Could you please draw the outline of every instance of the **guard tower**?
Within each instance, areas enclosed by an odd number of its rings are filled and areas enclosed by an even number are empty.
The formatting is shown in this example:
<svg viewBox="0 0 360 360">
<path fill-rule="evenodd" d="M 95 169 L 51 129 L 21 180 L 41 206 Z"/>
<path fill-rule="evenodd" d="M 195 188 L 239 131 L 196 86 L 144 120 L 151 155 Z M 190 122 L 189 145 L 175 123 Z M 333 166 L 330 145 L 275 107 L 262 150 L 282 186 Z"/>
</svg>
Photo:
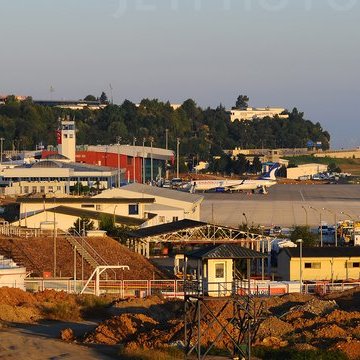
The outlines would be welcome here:
<svg viewBox="0 0 360 360">
<path fill-rule="evenodd" d="M 68 118 L 64 119 L 60 119 L 59 131 L 58 129 L 57 134 L 58 153 L 66 157 L 71 161 L 75 162 L 76 148 L 76 138 L 75 125 L 75 121 Z"/>
<path fill-rule="evenodd" d="M 205 247 L 186 254 L 184 258 L 184 305 L 185 359 L 195 358 L 199 360 L 206 359 L 212 348 L 216 346 L 227 350 L 233 358 L 242 358 L 251 359 L 251 345 L 254 340 L 260 324 L 264 318 L 264 305 L 262 301 L 251 293 L 250 277 L 251 273 L 251 263 L 267 256 L 262 253 L 233 244 L 224 244 Z M 246 281 L 238 281 L 235 272 L 235 261 L 243 261 L 246 265 Z M 196 279 L 188 279 L 188 263 L 190 259 L 197 260 Z"/>
</svg>

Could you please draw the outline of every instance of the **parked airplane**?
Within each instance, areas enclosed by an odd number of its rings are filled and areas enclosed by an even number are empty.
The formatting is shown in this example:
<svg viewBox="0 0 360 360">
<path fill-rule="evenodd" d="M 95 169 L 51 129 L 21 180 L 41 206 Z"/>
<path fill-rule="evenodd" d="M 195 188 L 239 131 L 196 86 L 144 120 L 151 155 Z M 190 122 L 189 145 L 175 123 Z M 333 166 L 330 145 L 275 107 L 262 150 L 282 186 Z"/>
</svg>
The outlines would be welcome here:
<svg viewBox="0 0 360 360">
<path fill-rule="evenodd" d="M 227 179 L 223 180 L 194 180 L 189 183 L 190 187 L 189 191 L 193 193 L 198 192 L 214 191 L 223 192 L 248 191 L 260 190 L 263 194 L 267 194 L 267 188 L 268 188 L 276 184 L 275 171 L 281 166 L 277 163 L 270 168 L 268 172 L 264 174 L 258 179 L 249 179 L 231 180 Z"/>
</svg>

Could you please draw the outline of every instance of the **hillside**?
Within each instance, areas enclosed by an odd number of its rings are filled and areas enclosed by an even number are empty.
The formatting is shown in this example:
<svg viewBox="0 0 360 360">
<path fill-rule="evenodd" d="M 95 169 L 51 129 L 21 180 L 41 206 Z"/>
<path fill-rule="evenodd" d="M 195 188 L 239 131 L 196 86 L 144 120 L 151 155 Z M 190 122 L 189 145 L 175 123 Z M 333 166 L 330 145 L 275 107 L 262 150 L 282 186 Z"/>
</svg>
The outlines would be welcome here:
<svg viewBox="0 0 360 360">
<path fill-rule="evenodd" d="M 0 254 L 13 259 L 17 263 L 26 267 L 27 271 L 32 272 L 32 276 L 42 276 L 44 272 L 53 272 L 53 241 L 52 237 L 35 238 L 15 238 L 0 237 Z M 88 238 L 87 240 L 90 244 L 102 257 L 109 265 L 129 265 L 130 271 L 117 270 L 117 278 L 128 279 L 142 279 L 147 280 L 155 278 L 159 279 L 164 278 L 164 275 L 146 259 L 142 256 L 133 252 L 109 237 L 103 238 Z M 57 237 L 57 276 L 66 277 L 73 277 L 73 250 L 71 246 L 64 238 Z M 91 274 L 93 270 L 84 260 L 84 278 L 87 279 Z M 77 278 L 81 279 L 81 256 L 77 253 Z"/>
</svg>

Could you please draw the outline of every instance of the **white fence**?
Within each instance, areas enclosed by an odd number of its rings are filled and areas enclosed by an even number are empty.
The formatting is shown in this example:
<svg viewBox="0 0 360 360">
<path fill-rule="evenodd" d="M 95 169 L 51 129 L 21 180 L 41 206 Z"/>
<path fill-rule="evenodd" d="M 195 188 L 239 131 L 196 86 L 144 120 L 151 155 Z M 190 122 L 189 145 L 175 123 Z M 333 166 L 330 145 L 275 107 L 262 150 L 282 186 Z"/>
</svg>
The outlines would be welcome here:
<svg viewBox="0 0 360 360">
<path fill-rule="evenodd" d="M 167 298 L 183 298 L 184 294 L 184 280 L 100 280 L 100 294 L 112 294 L 117 295 L 121 298 L 144 297 L 151 295 L 160 294 Z M 249 295 L 248 283 L 246 281 L 233 283 L 210 283 L 204 288 L 201 282 L 191 281 L 186 281 L 186 292 L 193 295 L 206 293 L 211 296 L 227 296 L 235 293 L 239 295 Z M 26 290 L 34 292 L 50 289 L 72 293 L 80 293 L 87 280 L 55 279 L 31 279 L 27 278 L 25 281 Z M 257 296 L 272 296 L 283 295 L 289 293 L 299 292 L 300 288 L 299 284 L 290 284 L 279 282 L 260 282 L 252 281 L 250 285 L 250 294 Z M 325 294 L 333 292 L 342 291 L 360 286 L 360 282 L 352 283 L 329 283 L 303 284 L 303 292 L 310 294 Z M 83 293 L 91 294 L 95 294 L 95 281 L 91 281 Z"/>
</svg>

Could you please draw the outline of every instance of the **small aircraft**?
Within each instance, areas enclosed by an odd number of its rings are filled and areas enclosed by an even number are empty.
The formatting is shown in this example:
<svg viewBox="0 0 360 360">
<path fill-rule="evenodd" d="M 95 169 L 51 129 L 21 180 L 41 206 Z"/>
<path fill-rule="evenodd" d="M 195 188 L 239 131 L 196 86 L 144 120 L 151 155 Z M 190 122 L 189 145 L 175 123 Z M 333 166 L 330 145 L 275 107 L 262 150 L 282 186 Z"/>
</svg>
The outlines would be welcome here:
<svg viewBox="0 0 360 360">
<path fill-rule="evenodd" d="M 267 188 L 271 187 L 277 183 L 275 175 L 276 170 L 280 167 L 280 163 L 276 163 L 271 166 L 268 172 L 262 175 L 259 179 L 255 179 L 229 180 L 228 179 L 222 180 L 194 180 L 189 183 L 189 189 L 190 193 L 211 191 L 222 192 L 251 191 L 254 192 L 259 189 L 262 194 L 267 194 Z"/>
</svg>

